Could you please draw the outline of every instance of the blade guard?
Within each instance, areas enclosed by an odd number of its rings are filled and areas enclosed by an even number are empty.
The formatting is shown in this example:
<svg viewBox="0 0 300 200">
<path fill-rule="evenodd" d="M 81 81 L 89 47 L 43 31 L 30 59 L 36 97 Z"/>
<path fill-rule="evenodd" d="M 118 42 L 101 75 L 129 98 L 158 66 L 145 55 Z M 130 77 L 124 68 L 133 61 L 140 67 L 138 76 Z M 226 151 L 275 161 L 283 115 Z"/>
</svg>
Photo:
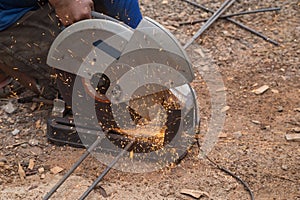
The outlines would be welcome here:
<svg viewBox="0 0 300 200">
<path fill-rule="evenodd" d="M 80 21 L 68 27 L 61 32 L 55 40 L 50 48 L 47 60 L 47 64 L 54 68 L 74 74 L 90 81 L 94 74 L 101 73 L 105 74 L 110 80 L 111 84 L 106 94 L 110 100 L 118 103 L 127 101 L 133 96 L 127 95 L 115 96 L 115 89 L 117 88 L 132 94 L 134 89 L 141 87 L 146 84 L 151 84 L 160 83 L 155 88 L 151 87 L 151 92 L 145 94 L 145 90 L 140 90 L 143 94 L 139 93 L 135 93 L 136 96 L 146 95 L 163 90 L 167 88 L 172 88 L 186 84 L 190 82 L 194 79 L 194 75 L 191 64 L 184 50 L 173 35 L 159 24 L 150 18 L 143 18 L 138 27 L 134 30 L 123 24 L 108 20 L 102 19 L 93 19 Z"/>
</svg>

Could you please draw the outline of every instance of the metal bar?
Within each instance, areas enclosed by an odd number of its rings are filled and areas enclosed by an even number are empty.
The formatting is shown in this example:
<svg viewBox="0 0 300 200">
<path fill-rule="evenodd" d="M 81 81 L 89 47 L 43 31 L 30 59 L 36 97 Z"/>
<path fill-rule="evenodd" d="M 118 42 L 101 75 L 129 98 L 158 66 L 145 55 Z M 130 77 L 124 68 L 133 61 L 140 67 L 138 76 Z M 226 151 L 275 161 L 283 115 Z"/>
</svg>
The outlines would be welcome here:
<svg viewBox="0 0 300 200">
<path fill-rule="evenodd" d="M 236 0 L 228 0 L 224 2 L 219 9 L 215 12 L 214 13 L 208 21 L 202 26 L 200 30 L 197 31 L 194 35 L 191 40 L 190 40 L 184 45 L 183 49 L 185 49 L 189 47 L 204 31 L 208 28 L 224 13 L 235 1 Z"/>
<path fill-rule="evenodd" d="M 271 43 L 277 46 L 279 45 L 278 42 L 275 41 L 264 35 L 245 25 L 230 18 L 224 18 L 228 21 L 235 24 L 236 25 L 254 34 Z M 203 10 L 207 12 L 214 13 L 214 11 L 201 5 L 189 0 L 181 0 L 183 1 L 190 4 Z"/>
<path fill-rule="evenodd" d="M 241 12 L 237 13 L 229 14 L 220 16 L 220 19 L 222 19 L 230 17 L 245 15 L 250 14 L 254 14 L 264 12 L 278 11 L 282 9 L 279 7 L 275 7 L 273 8 L 264 8 L 256 10 L 246 11 Z M 193 20 L 195 21 L 185 22 L 180 22 L 179 25 L 192 25 L 203 22 L 205 22 L 210 18 L 205 18 L 207 19 Z"/>
<path fill-rule="evenodd" d="M 131 141 L 130 143 L 126 145 L 126 146 L 113 160 L 102 173 L 93 183 L 85 192 L 80 198 L 79 200 L 84 200 L 96 186 L 106 175 L 112 168 L 121 158 L 127 150 L 131 148 L 131 147 L 134 143 L 134 141 Z"/>
<path fill-rule="evenodd" d="M 97 139 L 89 148 L 79 159 L 72 167 L 55 186 L 51 189 L 49 193 L 47 193 L 43 200 L 48 200 L 57 190 L 69 177 L 78 167 L 89 155 L 99 144 L 101 142 L 102 138 L 98 137 Z"/>
</svg>

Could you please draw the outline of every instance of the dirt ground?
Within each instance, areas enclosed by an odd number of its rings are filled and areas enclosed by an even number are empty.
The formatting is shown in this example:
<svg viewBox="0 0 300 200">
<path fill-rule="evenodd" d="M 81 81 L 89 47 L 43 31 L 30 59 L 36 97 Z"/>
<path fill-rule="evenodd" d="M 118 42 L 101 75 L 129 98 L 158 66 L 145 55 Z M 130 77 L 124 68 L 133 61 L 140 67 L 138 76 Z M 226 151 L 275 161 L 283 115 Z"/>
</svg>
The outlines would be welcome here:
<svg viewBox="0 0 300 200">
<path fill-rule="evenodd" d="M 223 129 L 219 136 L 218 142 L 208 156 L 221 166 L 225 167 L 247 182 L 258 200 L 300 200 L 300 142 L 286 141 L 286 134 L 300 134 L 300 3 L 296 0 L 260 1 L 254 0 L 235 3 L 228 13 L 268 7 L 281 7 L 280 12 L 269 12 L 235 17 L 233 18 L 279 42 L 279 46 L 273 45 L 225 20 L 219 20 L 208 30 L 201 37 L 192 47 L 205 49 L 204 53 L 212 59 L 209 64 L 219 66 L 219 71 L 223 78 L 227 97 L 226 118 Z M 34 103 L 19 104 L 10 99 L 1 99 L 0 104 L 5 106 L 10 100 L 17 109 L 13 114 L 6 113 L 4 109 L 0 109 L 0 199 L 41 199 L 85 150 L 66 146 L 58 147 L 48 142 L 46 136 L 46 123 L 51 107 Z M 179 192 L 183 189 L 191 189 L 205 192 L 200 199 L 228 199 L 245 200 L 250 198 L 244 187 L 232 177 L 219 170 L 206 159 L 198 159 L 198 147 L 194 146 L 189 153 L 179 165 L 166 167 L 158 171 L 140 174 L 124 173 L 113 169 L 100 184 L 103 189 L 97 187 L 87 199 L 194 199 Z M 179 23 L 208 17 L 211 15 L 182 1 L 159 0 L 140 0 L 143 14 L 156 20 L 166 27 L 184 44 L 203 24 L 179 26 Z M 52 199 L 77 199 L 106 166 L 91 157 L 87 159 Z M 198 96 L 202 123 L 201 134 L 205 134 L 210 118 L 210 97 L 204 82 L 200 77 L 192 84 Z M 216 9 L 221 5 L 221 1 L 198 0 L 196 1 L 212 9 Z M 254 94 L 254 90 L 266 85 L 270 88 L 262 94 Z M 21 181 L 18 164 L 25 170 L 26 178 Z M 65 170 L 55 175 L 49 170 L 57 166 Z M 28 169 L 30 160 L 34 160 L 33 170 Z M 43 168 L 45 172 L 38 172 L 38 168 Z"/>
</svg>

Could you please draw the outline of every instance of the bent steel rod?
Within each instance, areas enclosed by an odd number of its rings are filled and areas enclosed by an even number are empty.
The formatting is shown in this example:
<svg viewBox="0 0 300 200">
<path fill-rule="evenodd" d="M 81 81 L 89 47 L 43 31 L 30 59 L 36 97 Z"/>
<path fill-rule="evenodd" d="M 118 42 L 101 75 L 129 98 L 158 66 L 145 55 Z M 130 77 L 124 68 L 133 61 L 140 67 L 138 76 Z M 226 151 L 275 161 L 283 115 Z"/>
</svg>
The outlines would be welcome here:
<svg viewBox="0 0 300 200">
<path fill-rule="evenodd" d="M 124 149 L 121 150 L 121 151 L 113 160 L 102 173 L 93 183 L 85 192 L 80 198 L 79 200 L 84 200 L 97 185 L 104 177 L 114 166 L 122 157 L 124 154 L 126 152 L 131 148 L 134 143 L 134 141 L 132 141 L 126 145 Z"/>
<path fill-rule="evenodd" d="M 238 13 L 234 13 L 220 16 L 220 20 L 221 19 L 237 16 L 245 15 L 250 14 L 254 14 L 264 12 L 278 11 L 282 9 L 279 7 L 275 7 L 273 8 L 265 8 L 254 10 L 247 11 L 243 11 Z M 207 19 L 201 19 L 188 22 L 180 22 L 179 25 L 193 25 L 198 23 L 205 22 L 209 20 L 209 18 L 205 18 Z"/>
<path fill-rule="evenodd" d="M 51 189 L 49 193 L 47 193 L 43 200 L 48 200 L 57 190 L 70 176 L 78 167 L 90 154 L 99 144 L 102 140 L 102 138 L 98 137 L 96 140 L 79 159 L 71 168 L 55 186 Z"/>
<path fill-rule="evenodd" d="M 226 20 L 246 30 L 254 34 L 271 43 L 277 46 L 279 45 L 278 42 L 277 42 L 266 36 L 261 33 L 260 33 L 249 27 L 235 20 L 228 17 L 227 18 L 223 18 Z M 183 1 L 201 9 L 207 12 L 214 13 L 214 11 L 210 9 L 195 2 L 188 0 L 181 0 Z"/>
</svg>

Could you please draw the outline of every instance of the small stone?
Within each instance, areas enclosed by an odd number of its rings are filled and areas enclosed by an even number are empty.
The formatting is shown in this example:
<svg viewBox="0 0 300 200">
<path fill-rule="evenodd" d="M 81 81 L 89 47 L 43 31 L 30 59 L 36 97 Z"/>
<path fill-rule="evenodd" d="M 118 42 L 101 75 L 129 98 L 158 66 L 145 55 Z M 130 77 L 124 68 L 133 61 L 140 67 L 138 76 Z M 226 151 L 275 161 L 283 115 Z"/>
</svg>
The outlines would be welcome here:
<svg viewBox="0 0 300 200">
<path fill-rule="evenodd" d="M 4 157 L 0 157 L 0 162 L 7 163 L 8 162 L 6 158 Z"/>
<path fill-rule="evenodd" d="M 168 4 L 168 0 L 163 0 L 162 3 L 163 4 Z"/>
<path fill-rule="evenodd" d="M 29 145 L 33 146 L 37 146 L 39 143 L 39 141 L 35 139 L 30 139 L 28 143 L 29 143 Z"/>
<path fill-rule="evenodd" d="M 271 93 L 278 94 L 279 94 L 279 91 L 275 89 L 270 90 L 273 92 Z"/>
<path fill-rule="evenodd" d="M 2 108 L 6 113 L 11 114 L 16 111 L 17 108 L 14 106 L 15 105 L 10 102 L 7 102 L 9 103 L 3 106 L 2 107 Z"/>
<path fill-rule="evenodd" d="M 295 108 L 294 111 L 299 112 L 300 112 L 300 108 Z"/>
<path fill-rule="evenodd" d="M 12 131 L 12 135 L 15 136 L 20 133 L 20 130 L 19 129 L 15 129 Z"/>
<path fill-rule="evenodd" d="M 40 178 L 43 179 L 45 179 L 45 174 L 41 174 Z"/>
<path fill-rule="evenodd" d="M 28 146 L 29 145 L 25 143 L 20 145 L 22 148 L 27 148 Z"/>
<path fill-rule="evenodd" d="M 38 170 L 39 173 L 41 174 L 45 172 L 45 169 L 42 167 L 41 166 Z"/>
<path fill-rule="evenodd" d="M 0 167 L 4 167 L 5 165 L 5 163 L 4 162 L 0 162 Z"/>
<path fill-rule="evenodd" d="M 284 165 L 282 165 L 281 168 L 286 171 L 288 170 L 288 166 Z"/>
<path fill-rule="evenodd" d="M 279 106 L 277 110 L 279 112 L 283 112 L 283 107 L 281 106 Z"/>
<path fill-rule="evenodd" d="M 242 134 L 239 130 L 238 132 L 234 132 L 233 135 L 236 139 L 238 139 L 242 137 Z"/>
</svg>

